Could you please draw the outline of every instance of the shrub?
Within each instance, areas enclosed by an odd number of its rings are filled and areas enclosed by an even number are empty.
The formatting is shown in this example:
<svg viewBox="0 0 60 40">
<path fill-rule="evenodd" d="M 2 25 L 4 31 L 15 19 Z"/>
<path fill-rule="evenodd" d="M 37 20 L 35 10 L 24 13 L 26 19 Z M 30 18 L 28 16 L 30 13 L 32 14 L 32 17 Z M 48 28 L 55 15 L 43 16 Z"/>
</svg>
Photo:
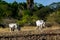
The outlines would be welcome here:
<svg viewBox="0 0 60 40">
<path fill-rule="evenodd" d="M 59 11 L 55 11 L 57 12 L 54 12 L 50 14 L 47 16 L 47 20 L 45 21 L 50 22 L 54 24 L 57 24 L 55 23 L 60 24 L 60 12 Z"/>
</svg>

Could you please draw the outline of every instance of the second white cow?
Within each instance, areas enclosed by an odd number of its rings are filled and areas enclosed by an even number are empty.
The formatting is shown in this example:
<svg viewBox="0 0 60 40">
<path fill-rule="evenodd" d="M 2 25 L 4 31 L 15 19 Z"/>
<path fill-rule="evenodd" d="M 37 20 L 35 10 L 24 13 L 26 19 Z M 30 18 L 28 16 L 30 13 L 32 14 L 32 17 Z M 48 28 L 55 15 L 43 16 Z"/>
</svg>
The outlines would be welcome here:
<svg viewBox="0 0 60 40">
<path fill-rule="evenodd" d="M 45 22 L 42 20 L 37 20 L 36 23 L 37 29 L 41 29 L 40 30 L 44 27 L 45 27 Z"/>
</svg>

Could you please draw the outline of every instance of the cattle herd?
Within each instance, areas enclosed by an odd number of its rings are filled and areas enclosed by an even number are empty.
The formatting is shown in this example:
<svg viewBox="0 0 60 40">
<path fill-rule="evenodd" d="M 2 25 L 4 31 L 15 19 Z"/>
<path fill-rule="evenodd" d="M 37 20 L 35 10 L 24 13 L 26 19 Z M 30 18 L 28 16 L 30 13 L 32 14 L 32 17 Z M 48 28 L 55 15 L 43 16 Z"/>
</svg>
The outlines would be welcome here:
<svg viewBox="0 0 60 40">
<path fill-rule="evenodd" d="M 35 23 L 37 28 L 35 29 L 40 29 L 40 30 L 45 27 L 47 26 L 45 26 L 46 22 L 45 24 L 44 20 L 37 20 L 36 23 Z M 16 28 L 19 32 L 20 29 L 20 26 L 16 23 L 9 23 L 8 25 L 10 29 L 10 31 L 14 31 Z M 0 24 L 1 27 L 2 25 L 3 29 L 5 25 L 4 24 Z"/>
</svg>

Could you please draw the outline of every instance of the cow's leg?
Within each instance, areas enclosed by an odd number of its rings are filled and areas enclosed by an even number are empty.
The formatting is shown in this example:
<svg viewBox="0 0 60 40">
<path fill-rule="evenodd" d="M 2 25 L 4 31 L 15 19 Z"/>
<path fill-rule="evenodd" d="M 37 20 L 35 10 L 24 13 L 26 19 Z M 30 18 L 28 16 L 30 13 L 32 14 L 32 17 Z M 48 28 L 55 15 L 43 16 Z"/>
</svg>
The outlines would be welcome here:
<svg viewBox="0 0 60 40">
<path fill-rule="evenodd" d="M 12 32 L 13 31 L 16 29 L 12 28 Z"/>
<path fill-rule="evenodd" d="M 44 22 L 42 26 L 43 26 L 44 29 L 45 27 L 45 23 Z"/>
<path fill-rule="evenodd" d="M 19 32 L 20 30 L 20 28 L 16 28 L 18 29 Z"/>
<path fill-rule="evenodd" d="M 38 26 L 38 30 L 40 30 L 40 26 Z"/>
<path fill-rule="evenodd" d="M 37 25 L 36 30 L 39 29 L 39 25 L 38 27 Z"/>
<path fill-rule="evenodd" d="M 14 28 L 10 28 L 10 32 L 15 30 L 14 29 Z"/>
<path fill-rule="evenodd" d="M 39 28 L 39 30 L 42 30 L 42 25 L 40 25 Z"/>
<path fill-rule="evenodd" d="M 15 30 L 15 26 L 13 26 L 12 29 L 13 32 Z"/>
<path fill-rule="evenodd" d="M 10 33 L 12 30 L 12 28 L 10 28 Z"/>
</svg>

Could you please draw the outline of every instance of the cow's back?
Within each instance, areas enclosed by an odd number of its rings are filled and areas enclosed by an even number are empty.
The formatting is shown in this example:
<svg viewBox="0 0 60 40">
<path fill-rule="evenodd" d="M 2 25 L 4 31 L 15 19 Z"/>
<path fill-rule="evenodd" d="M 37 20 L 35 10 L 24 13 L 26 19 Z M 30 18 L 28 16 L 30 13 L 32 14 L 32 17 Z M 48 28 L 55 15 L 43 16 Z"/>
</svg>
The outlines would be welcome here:
<svg viewBox="0 0 60 40">
<path fill-rule="evenodd" d="M 15 23 L 10 23 L 9 26 L 11 29 L 14 25 L 16 29 L 17 28 L 17 24 Z"/>
</svg>

